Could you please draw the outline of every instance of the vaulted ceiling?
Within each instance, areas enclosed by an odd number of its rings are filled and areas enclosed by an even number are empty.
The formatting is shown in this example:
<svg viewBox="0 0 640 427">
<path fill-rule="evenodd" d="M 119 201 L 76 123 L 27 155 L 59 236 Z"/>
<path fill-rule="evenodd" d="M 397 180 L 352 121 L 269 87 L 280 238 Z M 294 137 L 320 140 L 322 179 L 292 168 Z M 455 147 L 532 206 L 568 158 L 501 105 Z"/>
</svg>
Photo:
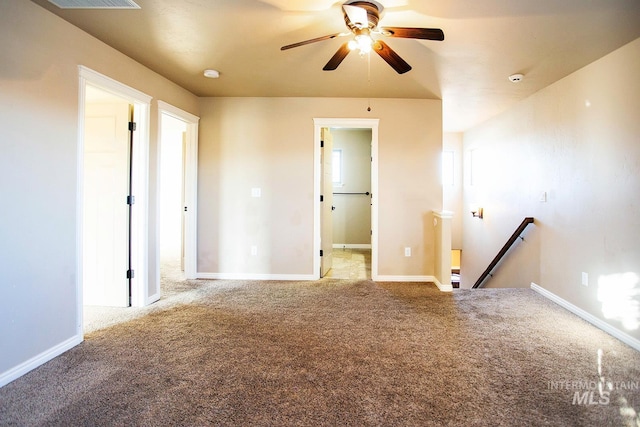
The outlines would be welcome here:
<svg viewBox="0 0 640 427">
<path fill-rule="evenodd" d="M 407 73 L 399 75 L 378 56 L 364 57 L 351 53 L 335 71 L 322 71 L 323 67 L 346 39 L 339 37 L 283 51 L 281 46 L 347 30 L 341 8 L 344 1 L 324 0 L 134 0 L 142 8 L 129 10 L 83 9 L 61 9 L 46 0 L 31 0 L 198 96 L 409 98 L 442 99 L 444 130 L 451 132 L 463 131 L 508 108 L 513 104 L 640 36 L 640 0 L 380 0 L 384 7 L 380 25 L 387 26 L 442 28 L 445 41 L 386 38 L 386 42 L 414 68 Z M 206 79 L 202 72 L 210 67 L 221 72 L 218 79 Z M 511 83 L 507 77 L 515 72 L 526 75 L 520 83 Z"/>
</svg>

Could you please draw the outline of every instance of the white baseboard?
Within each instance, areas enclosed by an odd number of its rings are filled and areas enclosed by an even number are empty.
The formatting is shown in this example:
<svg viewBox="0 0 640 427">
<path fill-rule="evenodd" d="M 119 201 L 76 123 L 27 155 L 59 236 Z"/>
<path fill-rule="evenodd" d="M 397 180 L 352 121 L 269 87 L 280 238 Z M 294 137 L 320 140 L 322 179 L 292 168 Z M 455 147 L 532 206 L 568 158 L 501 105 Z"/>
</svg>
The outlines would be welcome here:
<svg viewBox="0 0 640 427">
<path fill-rule="evenodd" d="M 335 249 L 371 249 L 371 244 L 353 244 L 339 243 L 335 243 L 331 246 Z"/>
<path fill-rule="evenodd" d="M 79 344 L 83 341 L 82 335 L 74 335 L 74 336 L 55 346 L 26 361 L 11 369 L 0 374 L 0 388 L 7 384 L 56 357 Z"/>
<path fill-rule="evenodd" d="M 438 279 L 434 277 L 433 280 L 433 281 L 442 293 L 443 292 L 453 292 L 453 287 L 451 283 L 447 284 L 442 284 Z"/>
<path fill-rule="evenodd" d="M 197 272 L 197 279 L 237 280 L 271 280 L 294 281 L 305 281 L 318 280 L 318 278 L 312 275 L 263 274 L 239 273 L 213 273 Z M 441 283 L 433 276 L 391 275 L 379 275 L 372 279 L 373 281 L 390 282 L 417 282 L 434 283 L 441 292 L 452 292 L 453 288 L 451 284 L 446 285 Z"/>
<path fill-rule="evenodd" d="M 308 274 L 271 274 L 249 273 L 214 273 L 198 272 L 195 276 L 199 279 L 237 280 L 270 280 L 293 281 L 317 280 L 316 276 Z"/>
<path fill-rule="evenodd" d="M 417 282 L 434 283 L 438 287 L 440 291 L 445 292 L 452 292 L 453 288 L 451 284 L 447 285 L 441 283 L 433 276 L 422 276 L 394 275 L 378 275 L 372 280 L 383 282 Z"/>
<path fill-rule="evenodd" d="M 531 289 L 580 317 L 591 324 L 618 339 L 624 343 L 637 350 L 640 351 L 640 340 L 637 339 L 614 327 L 589 313 L 547 290 L 532 282 L 531 285 Z"/>
</svg>

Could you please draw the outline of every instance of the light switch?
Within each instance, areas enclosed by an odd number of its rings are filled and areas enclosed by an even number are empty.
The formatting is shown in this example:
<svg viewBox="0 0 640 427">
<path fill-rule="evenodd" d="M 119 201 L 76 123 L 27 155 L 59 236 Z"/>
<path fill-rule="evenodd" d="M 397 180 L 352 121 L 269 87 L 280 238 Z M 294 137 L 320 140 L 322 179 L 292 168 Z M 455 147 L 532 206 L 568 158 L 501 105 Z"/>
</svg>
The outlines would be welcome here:
<svg viewBox="0 0 640 427">
<path fill-rule="evenodd" d="M 261 188 L 252 188 L 251 191 L 251 196 L 257 198 L 261 197 Z"/>
<path fill-rule="evenodd" d="M 544 191 L 540 193 L 539 201 L 543 203 L 547 202 L 547 193 L 548 192 Z"/>
</svg>

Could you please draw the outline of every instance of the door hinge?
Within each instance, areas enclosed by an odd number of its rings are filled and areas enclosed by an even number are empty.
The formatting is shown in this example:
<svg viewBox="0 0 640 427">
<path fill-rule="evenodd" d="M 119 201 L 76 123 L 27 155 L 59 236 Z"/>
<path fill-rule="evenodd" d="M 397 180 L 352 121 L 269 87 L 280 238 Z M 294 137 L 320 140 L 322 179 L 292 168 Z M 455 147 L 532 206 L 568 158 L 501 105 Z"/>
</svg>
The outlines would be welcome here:
<svg viewBox="0 0 640 427">
<path fill-rule="evenodd" d="M 135 202 L 135 196 L 131 195 L 127 196 L 127 204 L 129 205 L 133 205 Z"/>
<path fill-rule="evenodd" d="M 323 254 L 323 250 L 320 250 L 320 255 L 322 258 Z"/>
<path fill-rule="evenodd" d="M 129 122 L 128 125 L 128 130 L 131 131 L 135 131 L 136 129 L 136 123 L 134 122 Z"/>
<path fill-rule="evenodd" d="M 324 142 L 322 139 L 320 142 L 320 147 L 323 148 L 324 146 Z"/>
<path fill-rule="evenodd" d="M 188 207 L 185 206 L 184 209 L 185 213 L 186 212 L 188 211 Z"/>
<path fill-rule="evenodd" d="M 320 202 L 323 202 L 324 200 L 324 196 L 322 195 L 320 195 Z"/>
<path fill-rule="evenodd" d="M 134 270 L 130 269 L 131 270 L 127 270 L 126 274 L 126 278 L 129 279 L 135 278 L 134 277 Z"/>
</svg>

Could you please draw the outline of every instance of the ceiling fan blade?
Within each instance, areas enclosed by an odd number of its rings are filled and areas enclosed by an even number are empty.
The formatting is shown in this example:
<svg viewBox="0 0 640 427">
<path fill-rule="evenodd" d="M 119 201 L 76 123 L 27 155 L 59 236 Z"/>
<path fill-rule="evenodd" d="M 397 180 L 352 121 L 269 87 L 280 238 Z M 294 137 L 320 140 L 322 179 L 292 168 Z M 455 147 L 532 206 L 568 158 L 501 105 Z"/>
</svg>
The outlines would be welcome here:
<svg viewBox="0 0 640 427">
<path fill-rule="evenodd" d="M 362 28 L 368 28 L 368 19 L 367 12 L 365 9 L 358 6 L 348 5 L 343 5 L 343 9 L 348 18 L 351 23 L 357 27 Z"/>
<path fill-rule="evenodd" d="M 433 28 L 417 28 L 395 27 L 382 27 L 381 32 L 385 35 L 391 37 L 408 38 L 430 40 L 440 41 L 444 40 L 444 34 L 441 29 Z"/>
<path fill-rule="evenodd" d="M 397 73 L 402 74 L 409 71 L 413 68 L 406 62 L 394 51 L 385 43 L 380 40 L 376 40 L 373 45 L 373 50 L 387 62 Z"/>
<path fill-rule="evenodd" d="M 299 42 L 281 47 L 281 50 L 285 50 L 317 42 L 334 38 L 341 35 L 343 33 L 335 33 L 337 34 L 333 34 L 315 38 Z"/>
<path fill-rule="evenodd" d="M 350 50 L 348 46 L 348 42 L 343 44 L 323 68 L 323 70 L 328 71 L 335 70 L 345 58 L 349 54 Z"/>
</svg>

